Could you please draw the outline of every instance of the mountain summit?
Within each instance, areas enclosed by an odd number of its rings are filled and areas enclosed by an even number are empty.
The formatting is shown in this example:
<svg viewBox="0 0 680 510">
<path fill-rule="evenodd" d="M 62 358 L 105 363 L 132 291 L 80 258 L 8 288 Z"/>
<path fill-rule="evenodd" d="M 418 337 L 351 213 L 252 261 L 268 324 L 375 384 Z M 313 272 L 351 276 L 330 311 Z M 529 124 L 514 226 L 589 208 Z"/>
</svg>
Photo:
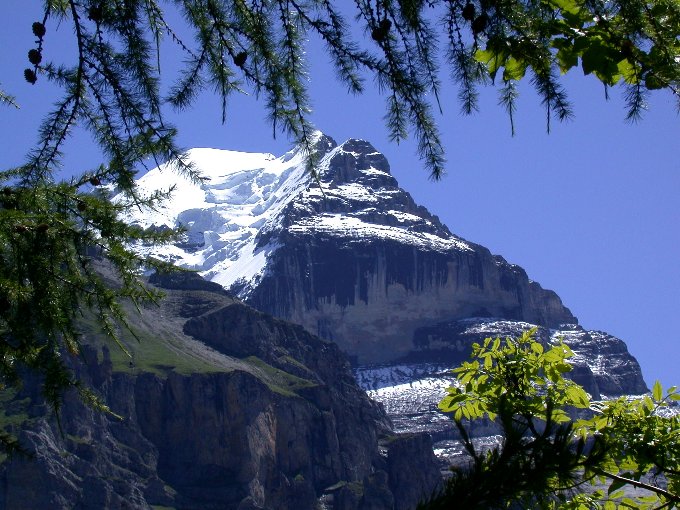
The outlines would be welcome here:
<svg viewBox="0 0 680 510">
<path fill-rule="evenodd" d="M 319 132 L 314 146 L 318 156 L 317 179 L 306 169 L 304 152 L 298 147 L 278 158 L 271 155 L 208 149 L 191 149 L 188 156 L 207 178 L 203 184 L 194 184 L 177 177 L 162 165 L 139 179 L 140 188 L 150 191 L 175 185 L 174 199 L 153 213 L 133 211 L 128 219 L 144 227 L 183 227 L 187 231 L 181 243 L 154 250 L 153 255 L 195 270 L 260 309 L 302 325 L 315 334 L 335 341 L 360 363 L 388 362 L 406 355 L 414 349 L 414 332 L 423 326 L 470 317 L 489 317 L 517 320 L 548 327 L 578 322 L 556 294 L 530 280 L 523 269 L 491 254 L 486 248 L 459 238 L 425 208 L 416 204 L 410 195 L 399 187 L 384 156 L 366 141 L 351 139 L 339 145 L 331 138 Z"/>
<path fill-rule="evenodd" d="M 29 377 L 17 392 L 1 392 L 0 429 L 15 433 L 34 459 L 0 457 L 0 508 L 105 508 L 262 509 L 407 510 L 438 489 L 442 467 L 461 460 L 461 449 L 453 422 L 436 409 L 451 383 L 450 367 L 469 355 L 470 345 L 490 336 L 514 337 L 532 327 L 544 345 L 561 339 L 574 350 L 572 377 L 596 399 L 647 391 L 638 365 L 621 340 L 601 332 L 585 331 L 555 294 L 530 281 L 525 272 L 482 247 L 458 238 L 396 184 L 385 158 L 366 141 L 349 140 L 341 145 L 319 133 L 315 145 L 318 157 L 316 178 L 307 171 L 305 153 L 298 149 L 281 156 L 193 148 L 189 156 L 207 179 L 199 185 L 181 180 L 163 166 L 148 172 L 138 183 L 149 192 L 174 186 L 174 199 L 155 211 L 129 211 L 127 219 L 147 228 L 185 227 L 185 236 L 176 244 L 159 248 L 139 246 L 154 255 L 194 269 L 216 284 L 189 272 L 150 275 L 149 284 L 167 292 L 158 307 L 142 308 L 130 314 L 130 331 L 121 331 L 121 340 L 132 356 L 112 348 L 85 315 L 82 322 L 84 344 L 79 357 L 67 357 L 79 379 L 102 396 L 114 415 L 95 413 L 71 393 L 65 395 L 58 422 L 43 402 L 40 379 Z M 294 325 L 257 310 L 224 291 L 222 286 L 264 311 L 303 325 Z M 472 431 L 476 437 L 499 432 L 489 422 Z M 102 275 L 111 275 L 106 261 L 93 259 Z M 360 365 L 353 370 L 339 347 L 351 354 Z"/>
</svg>

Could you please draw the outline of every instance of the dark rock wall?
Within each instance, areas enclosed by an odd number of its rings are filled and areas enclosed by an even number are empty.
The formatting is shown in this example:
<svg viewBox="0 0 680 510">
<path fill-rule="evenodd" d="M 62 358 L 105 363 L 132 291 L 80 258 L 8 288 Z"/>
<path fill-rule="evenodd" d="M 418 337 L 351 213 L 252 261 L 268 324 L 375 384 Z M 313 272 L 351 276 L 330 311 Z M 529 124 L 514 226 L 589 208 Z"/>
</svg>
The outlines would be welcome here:
<svg viewBox="0 0 680 510">
<path fill-rule="evenodd" d="M 163 321 L 173 323 L 169 310 L 183 314 L 193 310 L 196 315 L 182 322 L 187 333 L 233 361 L 233 367 L 184 374 L 169 370 L 154 373 L 145 370 L 117 371 L 106 349 L 102 352 L 86 346 L 83 353 L 84 363 L 73 366 L 81 379 L 97 391 L 120 419 L 85 408 L 74 394 L 67 395 L 61 413 L 61 430 L 41 399 L 39 382 L 27 377 L 27 384 L 5 409 L 15 408 L 22 417 L 14 431 L 34 458 L 15 457 L 0 463 L 0 509 L 99 509 L 148 508 L 152 505 L 191 510 L 234 509 L 315 510 L 320 497 L 327 497 L 327 509 L 393 509 L 394 495 L 412 473 L 414 494 L 430 492 L 434 486 L 422 486 L 421 467 L 433 462 L 432 448 L 425 449 L 395 485 L 389 476 L 389 451 L 381 453 L 379 437 L 390 432 L 390 424 L 381 408 L 367 397 L 352 378 L 347 359 L 334 344 L 316 338 L 299 326 L 291 325 L 229 299 L 214 301 L 229 304 L 206 311 L 211 301 L 201 294 L 196 306 L 184 307 L 181 302 L 191 301 L 192 292 L 223 292 L 199 285 L 189 275 L 186 282 L 170 279 L 168 287 L 182 290 L 181 301 L 173 289 L 165 300 Z M 333 486 L 354 487 L 357 500 L 336 499 L 326 489 Z M 172 348 L 183 348 L 176 341 Z"/>
<path fill-rule="evenodd" d="M 260 231 L 260 244 L 275 243 L 265 275 L 247 287 L 240 286 L 231 290 L 246 296 L 249 303 L 261 310 L 302 325 L 309 331 L 336 342 L 360 363 L 385 363 L 404 355 L 410 348 L 413 333 L 418 327 L 443 321 L 473 316 L 484 316 L 527 321 L 546 326 L 578 322 L 555 294 L 530 281 L 525 271 L 492 254 L 485 248 L 456 238 L 437 218 L 415 202 L 390 174 L 388 161 L 366 141 L 350 140 L 337 149 L 320 178 L 326 193 L 312 192 L 316 184 L 290 202 L 274 227 Z M 331 216 L 336 223 L 324 223 Z"/>
<path fill-rule="evenodd" d="M 599 331 L 588 331 L 580 326 L 565 324 L 556 329 L 550 330 L 544 327 L 537 327 L 536 338 L 546 345 L 553 341 L 563 340 L 572 350 L 575 356 L 569 360 L 574 369 L 568 375 L 589 392 L 594 399 L 627 395 L 638 395 L 648 391 L 638 362 L 628 351 L 624 342 L 617 338 Z M 420 328 L 414 332 L 414 350 L 407 357 L 410 361 L 425 362 L 446 362 L 456 364 L 468 359 L 472 343 L 482 343 L 485 338 L 496 338 L 517 337 L 525 331 L 536 326 L 528 323 L 502 320 L 477 318 L 446 322 L 435 325 Z"/>
<path fill-rule="evenodd" d="M 284 246 L 273 254 L 267 274 L 248 297 L 248 302 L 257 308 L 302 325 L 309 331 L 336 342 L 361 363 L 379 363 L 392 361 L 411 349 L 412 335 L 418 327 L 446 320 L 475 316 L 498 317 L 549 326 L 577 320 L 564 306 L 556 294 L 530 281 L 521 268 L 500 263 L 485 250 L 444 252 L 423 249 L 389 240 L 355 240 L 311 235 L 301 236 L 283 235 Z"/>
<path fill-rule="evenodd" d="M 395 510 L 409 510 L 415 508 L 419 502 L 429 499 L 441 485 L 441 474 L 438 464 L 432 459 L 428 459 L 422 454 L 432 449 L 432 440 L 428 435 L 408 435 L 398 436 L 392 440 L 388 452 L 388 476 L 394 487 Z M 411 473 L 415 461 L 420 467 L 415 474 Z M 415 483 L 413 477 L 417 478 L 419 482 Z"/>
</svg>

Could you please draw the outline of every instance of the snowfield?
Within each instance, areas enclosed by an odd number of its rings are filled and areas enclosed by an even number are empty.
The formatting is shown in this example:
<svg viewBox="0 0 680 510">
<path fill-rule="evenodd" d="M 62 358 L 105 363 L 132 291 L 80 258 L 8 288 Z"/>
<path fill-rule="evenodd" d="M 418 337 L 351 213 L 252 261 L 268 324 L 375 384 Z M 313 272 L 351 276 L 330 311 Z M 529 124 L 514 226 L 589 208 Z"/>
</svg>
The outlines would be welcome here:
<svg viewBox="0 0 680 510">
<path fill-rule="evenodd" d="M 322 133 L 316 133 L 316 140 L 323 156 L 317 164 L 318 180 L 308 170 L 304 150 L 296 148 L 279 157 L 266 153 L 252 153 L 196 147 L 187 152 L 187 158 L 205 179 L 200 183 L 192 182 L 173 171 L 170 165 L 164 164 L 149 171 L 137 181 L 141 196 L 148 196 L 156 191 L 173 189 L 172 198 L 153 209 L 131 208 L 123 218 L 144 228 L 182 228 L 185 232 L 182 242 L 160 247 L 136 246 L 137 251 L 199 272 L 202 276 L 227 288 L 238 283 L 242 299 L 265 273 L 268 259 L 279 246 L 273 233 L 305 234 L 311 232 L 354 239 L 385 239 L 441 251 L 470 249 L 468 244 L 448 232 L 444 235 L 435 233 L 436 227 L 426 218 L 384 206 L 398 196 L 405 195 L 388 172 L 368 165 L 358 170 L 374 186 L 352 182 L 340 182 L 329 176 L 329 162 L 344 155 L 358 156 L 350 147 L 354 140 L 338 146 Z M 323 212 L 324 204 L 331 202 L 347 212 L 337 213 Z M 394 184 L 387 186 L 376 186 L 382 180 Z M 361 156 L 382 158 L 382 154 L 376 153 Z"/>
</svg>

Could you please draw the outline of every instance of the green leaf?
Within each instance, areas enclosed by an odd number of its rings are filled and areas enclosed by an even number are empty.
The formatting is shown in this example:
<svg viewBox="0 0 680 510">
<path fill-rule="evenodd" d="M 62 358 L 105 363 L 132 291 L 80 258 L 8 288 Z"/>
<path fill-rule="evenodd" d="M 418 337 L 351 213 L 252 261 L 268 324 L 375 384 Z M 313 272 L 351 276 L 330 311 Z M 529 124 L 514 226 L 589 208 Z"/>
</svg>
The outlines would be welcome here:
<svg viewBox="0 0 680 510">
<path fill-rule="evenodd" d="M 661 401 L 663 398 L 663 389 L 661 383 L 657 380 L 654 385 L 653 387 L 652 394 L 655 401 Z"/>
<path fill-rule="evenodd" d="M 475 53 L 474 57 L 477 61 L 486 65 L 489 73 L 493 77 L 497 72 L 499 68 L 504 67 L 508 56 L 500 54 L 493 50 L 487 49 L 483 50 L 479 48 Z"/>
<path fill-rule="evenodd" d="M 638 496 L 636 499 L 641 502 L 643 503 L 654 504 L 658 502 L 659 502 L 659 496 L 655 494 L 651 494 L 653 495 Z"/>
<path fill-rule="evenodd" d="M 568 387 L 566 391 L 566 395 L 569 400 L 568 403 L 576 407 L 582 408 L 586 408 L 590 405 L 588 397 L 584 389 L 577 385 L 573 385 Z"/>
<path fill-rule="evenodd" d="M 569 372 L 574 368 L 568 363 L 560 363 L 556 364 L 555 368 L 560 374 L 563 373 Z"/>
<path fill-rule="evenodd" d="M 560 48 L 556 55 L 560 70 L 563 74 L 565 73 L 578 64 L 578 53 L 573 46 L 567 46 Z"/>
<path fill-rule="evenodd" d="M 445 397 L 438 405 L 439 409 L 444 412 L 451 412 L 452 408 L 461 402 L 467 399 L 466 395 L 462 393 L 454 394 Z"/>
<path fill-rule="evenodd" d="M 641 507 L 640 506 L 636 501 L 631 498 L 627 497 L 624 497 L 620 499 L 620 506 L 627 508 L 635 509 L 639 509 Z"/>
<path fill-rule="evenodd" d="M 505 63 L 505 67 L 503 75 L 503 80 L 507 82 L 508 81 L 518 81 L 522 79 L 525 75 L 527 67 L 527 63 L 520 60 L 518 60 L 513 57 L 509 57 Z M 536 343 L 537 346 L 541 344 Z"/>
<path fill-rule="evenodd" d="M 621 480 L 614 480 L 610 485 L 608 489 L 608 495 L 611 495 L 612 493 L 625 486 L 627 483 Z"/>
<path fill-rule="evenodd" d="M 631 63 L 628 59 L 623 59 L 617 65 L 619 73 L 623 78 L 625 82 L 631 84 L 635 84 L 639 82 L 639 77 L 638 72 L 636 66 Z"/>
<path fill-rule="evenodd" d="M 582 67 L 585 75 L 593 73 L 604 83 L 611 85 L 615 85 L 620 78 L 618 63 L 621 59 L 620 51 L 605 43 L 600 37 L 593 37 L 584 51 L 582 55 Z"/>
<path fill-rule="evenodd" d="M 565 12 L 573 14 L 577 14 L 581 9 L 581 5 L 574 0 L 549 0 L 550 4 L 558 8 L 563 12 Z"/>
<path fill-rule="evenodd" d="M 663 81 L 658 78 L 655 74 L 651 73 L 647 73 L 645 77 L 645 85 L 648 90 L 658 90 L 664 88 Z"/>
<path fill-rule="evenodd" d="M 543 354 L 544 350 L 543 346 L 540 343 L 536 342 L 532 342 L 531 346 L 531 350 L 537 354 Z"/>
</svg>

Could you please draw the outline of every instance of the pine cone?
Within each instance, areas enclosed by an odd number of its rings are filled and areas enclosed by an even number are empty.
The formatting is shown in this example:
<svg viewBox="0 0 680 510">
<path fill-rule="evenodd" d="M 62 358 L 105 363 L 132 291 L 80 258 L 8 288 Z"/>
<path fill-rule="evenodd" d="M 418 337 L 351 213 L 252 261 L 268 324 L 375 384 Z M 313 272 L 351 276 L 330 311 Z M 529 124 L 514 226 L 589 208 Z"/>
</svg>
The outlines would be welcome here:
<svg viewBox="0 0 680 510">
<path fill-rule="evenodd" d="M 28 59 L 31 64 L 36 65 L 40 64 L 42 60 L 42 56 L 40 51 L 36 49 L 31 49 L 28 53 Z"/>
<path fill-rule="evenodd" d="M 462 17 L 467 21 L 472 21 L 475 17 L 476 12 L 474 4 L 468 2 L 464 7 L 462 10 Z"/>
<path fill-rule="evenodd" d="M 45 36 L 46 30 L 45 26 L 40 22 L 34 22 L 32 25 L 32 29 L 33 33 L 35 36 L 41 38 Z"/>
<path fill-rule="evenodd" d="M 24 72 L 24 77 L 27 82 L 31 84 L 35 84 L 37 80 L 37 78 L 36 73 L 31 69 L 25 69 Z"/>
<path fill-rule="evenodd" d="M 247 59 L 248 55 L 246 52 L 242 51 L 234 56 L 233 59 L 235 65 L 239 67 L 243 67 Z"/>
<path fill-rule="evenodd" d="M 487 26 L 489 19 L 487 14 L 483 13 L 475 19 L 472 23 L 472 30 L 475 35 L 485 30 Z"/>
<path fill-rule="evenodd" d="M 103 17 L 103 8 L 99 5 L 92 5 L 88 11 L 88 19 L 98 24 L 102 21 Z"/>
</svg>

